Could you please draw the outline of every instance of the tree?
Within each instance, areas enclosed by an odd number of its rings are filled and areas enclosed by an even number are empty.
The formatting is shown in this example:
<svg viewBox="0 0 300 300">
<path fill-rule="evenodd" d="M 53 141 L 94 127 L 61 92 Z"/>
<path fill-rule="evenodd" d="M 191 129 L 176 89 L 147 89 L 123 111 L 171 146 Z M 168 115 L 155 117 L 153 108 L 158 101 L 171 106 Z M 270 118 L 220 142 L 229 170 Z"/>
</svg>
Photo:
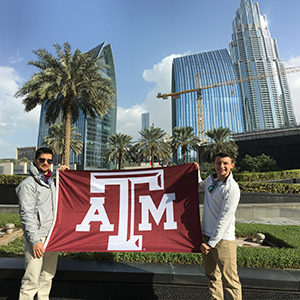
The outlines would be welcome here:
<svg viewBox="0 0 300 300">
<path fill-rule="evenodd" d="M 28 163 L 26 164 L 30 163 L 30 161 L 27 157 L 23 157 L 20 159 L 18 160 L 23 163 Z"/>
<path fill-rule="evenodd" d="M 240 171 L 261 172 L 271 171 L 275 171 L 279 169 L 275 160 L 269 156 L 268 156 L 263 153 L 262 155 L 255 157 L 251 157 L 251 156 L 247 154 L 238 164 Z"/>
<path fill-rule="evenodd" d="M 197 151 L 199 146 L 200 141 L 199 140 L 193 131 L 193 128 L 189 126 L 185 127 L 181 126 L 183 127 L 175 127 L 173 131 L 175 136 L 171 138 L 173 139 L 171 141 L 171 146 L 173 150 L 177 150 L 179 146 L 181 148 L 181 152 L 183 159 L 183 164 L 187 163 L 186 162 L 186 153 L 188 153 L 192 150 L 193 150 Z"/>
<path fill-rule="evenodd" d="M 104 152 L 104 155 L 106 162 L 115 160 L 117 163 L 119 171 L 120 170 L 122 166 L 122 161 L 124 161 L 130 157 L 131 153 L 130 151 L 132 144 L 131 139 L 132 141 L 132 136 L 124 134 L 118 133 L 116 134 L 112 134 L 112 135 L 108 137 L 107 148 Z"/>
<path fill-rule="evenodd" d="M 52 149 L 53 153 L 56 154 L 61 154 L 63 153 L 64 141 L 65 141 L 64 136 L 64 125 L 63 123 L 57 124 L 55 123 L 50 125 L 48 135 L 44 137 L 44 141 L 41 146 L 46 146 Z M 81 134 L 77 132 L 76 131 L 77 128 L 73 125 L 71 125 L 70 144 L 70 150 L 74 151 L 75 155 L 79 155 L 82 151 L 83 143 L 81 139 Z"/>
<path fill-rule="evenodd" d="M 128 163 L 131 165 L 139 165 L 143 160 L 142 156 L 139 153 L 139 149 L 137 143 L 132 143 L 129 150 L 130 154 L 128 159 Z"/>
<path fill-rule="evenodd" d="M 137 146 L 139 151 L 139 156 L 146 160 L 151 159 L 151 167 L 153 168 L 155 158 L 161 160 L 168 160 L 171 155 L 171 149 L 170 144 L 165 141 L 166 137 L 166 132 L 160 128 L 152 126 L 151 125 L 150 129 L 146 128 L 139 132 L 141 139 L 137 142 Z"/>
<path fill-rule="evenodd" d="M 0 163 L 13 163 L 13 165 L 20 165 L 22 163 L 28 163 L 26 164 L 30 163 L 30 161 L 27 157 L 23 157 L 20 159 L 0 159 Z"/>
<path fill-rule="evenodd" d="M 35 61 L 30 61 L 27 63 L 40 69 L 19 89 L 15 95 L 17 97 L 25 97 L 22 101 L 25 106 L 25 111 L 29 112 L 37 106 L 44 104 L 47 110 L 45 122 L 54 124 L 61 113 L 64 121 L 64 147 L 62 157 L 62 164 L 68 165 L 69 161 L 71 126 L 78 118 L 81 111 L 85 117 L 90 116 L 94 118 L 98 115 L 101 117 L 108 112 L 109 108 L 113 105 L 114 90 L 109 80 L 102 70 L 109 67 L 104 64 L 103 60 L 96 57 L 91 53 L 84 53 L 77 49 L 73 54 L 71 51 L 71 47 L 69 43 L 64 43 L 64 50 L 58 44 L 54 44 L 56 51 L 56 57 L 43 48 L 33 52 L 39 59 Z"/>
<path fill-rule="evenodd" d="M 18 159 L 19 162 L 29 164 L 30 162 L 30 160 L 26 157 L 25 156 L 20 159 Z"/>
<path fill-rule="evenodd" d="M 231 133 L 232 134 L 231 130 L 227 127 L 223 128 L 222 125 L 219 129 L 214 128 L 211 130 L 206 131 L 206 135 L 212 140 L 208 143 L 204 147 L 203 155 L 207 157 L 211 162 L 217 153 L 222 151 L 227 152 L 231 154 L 235 157 L 237 157 L 238 153 L 238 147 L 234 141 L 234 140 L 230 138 Z"/>
<path fill-rule="evenodd" d="M 212 163 L 210 162 L 202 162 L 200 166 L 201 174 L 209 174 L 215 172 L 215 170 Z"/>
</svg>

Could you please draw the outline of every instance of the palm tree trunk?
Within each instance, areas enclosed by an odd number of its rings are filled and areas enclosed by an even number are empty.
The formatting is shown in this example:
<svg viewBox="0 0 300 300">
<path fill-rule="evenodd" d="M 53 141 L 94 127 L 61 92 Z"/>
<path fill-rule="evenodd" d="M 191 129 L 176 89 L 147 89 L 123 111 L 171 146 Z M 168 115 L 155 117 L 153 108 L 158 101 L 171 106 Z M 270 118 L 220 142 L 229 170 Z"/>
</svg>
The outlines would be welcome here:
<svg viewBox="0 0 300 300">
<path fill-rule="evenodd" d="M 153 151 L 151 148 L 151 168 L 154 168 L 154 158 Z"/>
<path fill-rule="evenodd" d="M 62 164 L 68 166 L 69 166 L 70 147 L 71 126 L 71 107 L 68 107 L 67 109 L 66 116 L 64 122 L 64 144 L 62 158 Z"/>
<path fill-rule="evenodd" d="M 121 170 L 122 156 L 123 155 L 119 154 L 118 161 L 118 169 Z"/>
</svg>

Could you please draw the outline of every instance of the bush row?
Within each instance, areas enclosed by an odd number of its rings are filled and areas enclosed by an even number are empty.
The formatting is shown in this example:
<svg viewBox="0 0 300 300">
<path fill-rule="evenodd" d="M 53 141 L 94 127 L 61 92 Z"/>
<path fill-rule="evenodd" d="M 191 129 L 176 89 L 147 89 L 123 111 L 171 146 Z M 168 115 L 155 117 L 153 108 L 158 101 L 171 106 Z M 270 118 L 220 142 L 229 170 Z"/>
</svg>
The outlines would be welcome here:
<svg viewBox="0 0 300 300">
<path fill-rule="evenodd" d="M 238 182 L 241 192 L 258 193 L 279 193 L 292 194 L 296 194 L 300 193 L 300 185 L 293 184 L 277 183 L 273 183 L 253 182 Z"/>
<path fill-rule="evenodd" d="M 6 175 L 0 174 L 0 184 L 18 184 L 28 176 L 25 175 Z"/>
<path fill-rule="evenodd" d="M 300 170 L 296 169 L 297 170 L 289 170 L 272 172 L 258 173 L 249 172 L 237 173 L 234 172 L 234 177 L 236 181 L 241 182 L 263 181 L 274 180 L 287 179 L 296 178 L 300 178 Z M 26 176 L 22 175 L 0 175 L 0 184 L 19 184 Z M 201 176 L 204 178 L 208 175 L 204 175 L 206 176 Z"/>
<path fill-rule="evenodd" d="M 238 173 L 234 173 L 234 177 L 236 181 L 241 182 L 261 181 L 276 180 L 284 179 L 299 178 L 300 176 L 300 170 L 296 169 L 297 170 L 289 170 L 272 172 L 256 173 L 248 172 Z"/>
</svg>

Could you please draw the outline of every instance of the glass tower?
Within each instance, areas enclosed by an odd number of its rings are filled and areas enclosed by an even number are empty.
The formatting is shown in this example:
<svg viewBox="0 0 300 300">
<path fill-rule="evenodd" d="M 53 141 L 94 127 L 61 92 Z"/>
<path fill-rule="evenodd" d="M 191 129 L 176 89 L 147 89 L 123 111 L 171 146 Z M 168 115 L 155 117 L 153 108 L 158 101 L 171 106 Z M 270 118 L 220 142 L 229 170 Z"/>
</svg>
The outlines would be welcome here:
<svg viewBox="0 0 300 300">
<path fill-rule="evenodd" d="M 142 130 L 146 129 L 144 128 L 150 129 L 150 113 L 142 113 Z"/>
<path fill-rule="evenodd" d="M 227 49 L 223 49 L 180 57 L 173 59 L 172 72 L 172 92 L 177 92 L 189 90 L 196 88 L 196 74 L 200 72 L 200 83 L 202 86 L 215 83 L 236 79 L 232 61 Z M 203 117 L 204 131 L 211 130 L 212 128 L 227 127 L 234 133 L 239 133 L 244 131 L 242 116 L 242 112 L 238 84 L 226 85 L 220 87 L 205 89 L 202 90 L 203 105 Z M 198 134 L 197 101 L 197 92 L 180 94 L 180 98 L 172 100 L 172 128 L 176 127 L 187 126 L 193 127 L 194 133 Z M 188 157 L 188 161 L 195 161 L 197 158 L 197 152 L 191 152 Z M 181 157 L 180 151 L 177 153 L 179 161 Z"/>
<path fill-rule="evenodd" d="M 230 46 L 230 50 L 235 71 L 238 78 L 250 76 L 256 76 L 260 74 L 269 74 L 266 78 L 255 80 L 246 81 L 239 84 L 242 103 L 242 108 L 245 131 L 247 132 L 278 128 L 291 127 L 296 125 L 296 121 L 293 109 L 289 87 L 286 74 L 280 75 L 276 73 L 284 71 L 285 67 L 279 56 L 276 40 L 272 39 L 269 31 L 266 16 L 261 16 L 260 13 L 258 3 L 253 5 L 251 0 L 241 0 L 235 17 L 232 23 L 233 34 Z"/>
<path fill-rule="evenodd" d="M 111 169 L 111 164 L 104 161 L 103 152 L 106 146 L 108 136 L 116 133 L 117 98 L 114 98 L 113 103 L 114 105 L 110 109 L 108 113 L 101 118 L 97 116 L 94 120 L 90 117 L 85 118 L 82 112 L 80 112 L 79 118 L 74 125 L 77 129 L 76 131 L 80 133 L 82 137 L 83 145 L 82 153 L 77 156 L 71 150 L 70 160 L 70 164 L 75 163 L 77 164 L 77 169 Z M 91 50 L 94 56 L 104 60 L 105 64 L 110 66 L 108 70 L 103 70 L 106 76 L 111 79 L 111 83 L 115 91 L 117 91 L 116 82 L 116 77 L 113 56 L 111 46 L 109 43 L 106 47 L 104 42 Z M 38 147 L 40 147 L 44 140 L 44 138 L 48 133 L 49 125 L 45 121 L 45 115 L 46 109 L 44 104 L 41 109 L 40 118 L 38 138 Z M 54 157 L 54 163 L 58 163 L 58 158 Z M 61 119 L 56 122 L 61 123 Z"/>
</svg>

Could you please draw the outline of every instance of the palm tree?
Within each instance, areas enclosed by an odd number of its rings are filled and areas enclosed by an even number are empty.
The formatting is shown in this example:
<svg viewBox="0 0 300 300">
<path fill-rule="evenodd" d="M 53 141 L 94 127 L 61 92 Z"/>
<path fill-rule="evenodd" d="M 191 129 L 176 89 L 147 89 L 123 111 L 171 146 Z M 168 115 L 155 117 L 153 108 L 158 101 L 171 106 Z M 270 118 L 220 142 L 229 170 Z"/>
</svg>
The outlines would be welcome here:
<svg viewBox="0 0 300 300">
<path fill-rule="evenodd" d="M 232 134 L 231 130 L 227 127 L 223 128 L 222 125 L 219 129 L 214 128 L 211 130 L 207 130 L 206 134 L 211 140 L 209 143 L 204 146 L 203 156 L 204 155 L 206 156 L 212 161 L 214 157 L 217 153 L 222 151 L 227 152 L 231 154 L 235 157 L 237 157 L 238 153 L 238 147 L 234 140 L 230 138 Z"/>
<path fill-rule="evenodd" d="M 129 163 L 138 164 L 143 161 L 142 157 L 139 152 L 139 149 L 137 143 L 132 143 L 130 147 L 129 148 L 129 157 L 127 158 Z"/>
<path fill-rule="evenodd" d="M 20 159 L 18 160 L 23 163 L 28 163 L 26 164 L 30 163 L 30 161 L 27 157 L 23 157 Z"/>
<path fill-rule="evenodd" d="M 131 140 L 132 140 L 132 136 L 124 134 L 118 133 L 116 134 L 112 134 L 112 135 L 108 137 L 107 148 L 104 152 L 103 154 L 106 162 L 116 160 L 118 165 L 118 169 L 120 170 L 122 165 L 122 162 L 130 157 L 130 150 L 132 145 Z"/>
<path fill-rule="evenodd" d="M 59 124 L 55 123 L 50 125 L 49 129 L 49 133 L 48 135 L 44 137 L 44 141 L 41 146 L 47 146 L 52 149 L 53 153 L 56 154 L 61 154 L 63 153 L 64 141 L 64 124 L 62 123 Z M 76 131 L 77 128 L 73 125 L 71 125 L 70 144 L 70 149 L 76 154 L 74 155 L 79 155 L 82 151 L 83 143 L 81 139 L 81 134 L 77 132 Z"/>
<path fill-rule="evenodd" d="M 70 147 L 71 123 L 75 123 L 79 116 L 81 110 L 85 117 L 90 116 L 94 118 L 98 115 L 101 117 L 108 112 L 109 108 L 113 105 L 114 90 L 109 80 L 102 70 L 108 67 L 104 65 L 103 60 L 96 57 L 91 53 L 84 53 L 77 49 L 73 54 L 71 51 L 71 47 L 69 43 L 64 43 L 64 50 L 57 44 L 54 45 L 56 52 L 57 58 L 44 49 L 40 49 L 32 52 L 39 58 L 35 61 L 29 61 L 28 64 L 36 67 L 40 70 L 32 76 L 15 94 L 16 97 L 25 97 L 22 101 L 25 106 L 25 111 L 29 112 L 38 105 L 44 104 L 47 109 L 45 121 L 48 123 L 55 123 L 61 112 L 64 123 L 64 145 L 62 157 L 62 163 L 68 166 Z"/>
<path fill-rule="evenodd" d="M 154 161 L 155 157 L 160 160 L 168 160 L 171 155 L 171 151 L 169 143 L 166 142 L 166 132 L 160 128 L 152 126 L 151 125 L 150 129 L 146 128 L 139 132 L 141 139 L 137 142 L 137 146 L 139 150 L 139 155 L 145 159 L 151 159 L 151 166 L 153 169 Z"/>
<path fill-rule="evenodd" d="M 199 146 L 200 141 L 199 140 L 193 131 L 193 128 L 189 126 L 185 127 L 181 126 L 183 127 L 175 127 L 173 131 L 175 136 L 173 138 L 172 136 L 171 145 L 173 150 L 177 150 L 179 146 L 181 148 L 181 152 L 183 159 L 183 164 L 187 163 L 186 162 L 186 153 L 188 153 L 192 150 L 193 150 L 197 151 Z"/>
</svg>

